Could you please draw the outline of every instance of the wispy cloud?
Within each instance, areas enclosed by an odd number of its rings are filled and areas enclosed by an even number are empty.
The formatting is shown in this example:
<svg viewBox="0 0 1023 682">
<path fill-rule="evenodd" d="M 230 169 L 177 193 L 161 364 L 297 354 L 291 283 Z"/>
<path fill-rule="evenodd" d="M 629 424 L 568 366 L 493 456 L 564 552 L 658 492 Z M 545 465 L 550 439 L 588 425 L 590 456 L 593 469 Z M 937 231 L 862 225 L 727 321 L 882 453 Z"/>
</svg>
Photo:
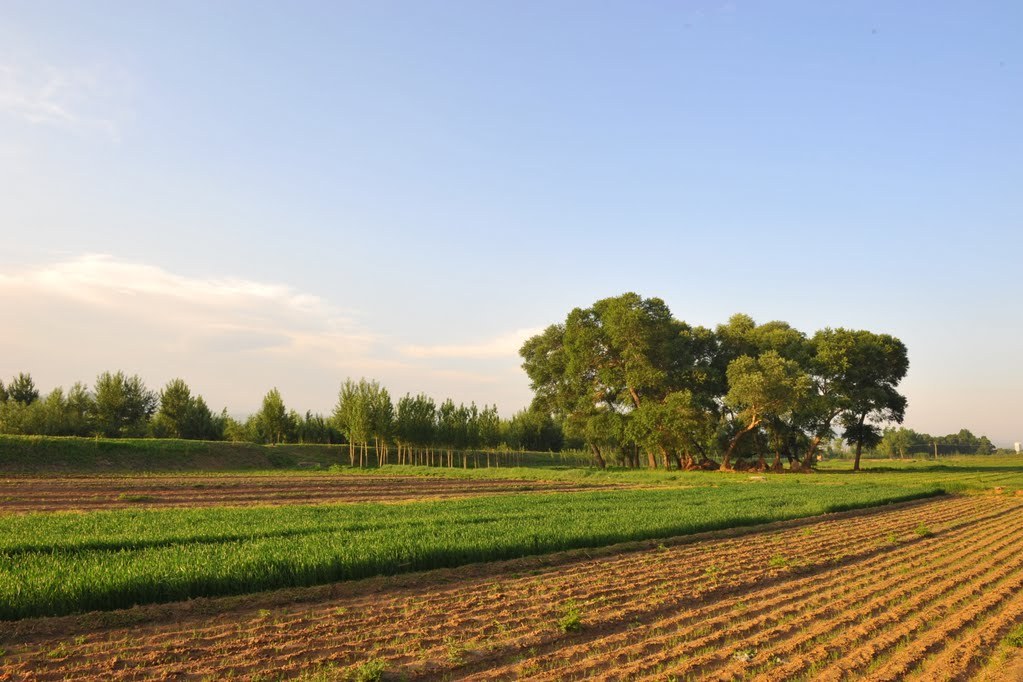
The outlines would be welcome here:
<svg viewBox="0 0 1023 682">
<path fill-rule="evenodd" d="M 516 358 L 519 350 L 526 339 L 541 332 L 543 329 L 522 329 L 471 344 L 433 345 L 429 346 L 421 345 L 405 345 L 400 350 L 405 356 L 416 358 L 443 358 L 466 359 Z"/>
<path fill-rule="evenodd" d="M 174 274 L 156 266 L 120 261 L 106 255 L 88 255 L 23 271 L 12 275 L 0 275 L 0 298 L 5 294 L 36 300 L 65 301 L 97 311 L 104 311 L 135 325 L 142 323 L 166 330 L 161 346 L 178 350 L 218 349 L 250 352 L 259 350 L 289 353 L 348 354 L 366 352 L 374 341 L 373 335 L 360 328 L 351 315 L 315 296 L 297 291 L 285 285 L 232 278 L 197 278 Z"/>
<path fill-rule="evenodd" d="M 96 68 L 58 68 L 51 66 L 15 66 L 8 64 L 0 64 L 0 112 L 34 125 L 44 125 L 77 130 L 96 131 L 115 139 L 119 136 L 118 128 L 111 116 L 97 115 L 98 100 L 102 99 L 109 84 L 101 74 L 104 70 Z"/>
<path fill-rule="evenodd" d="M 374 332 L 361 313 L 285 284 L 230 277 L 194 277 L 149 264 L 126 261 L 107 255 L 87 255 L 0 273 L 0 310 L 4 311 L 4 330 L 0 337 L 0 374 L 31 371 L 41 386 L 66 385 L 114 368 L 139 373 L 155 386 L 175 376 L 187 379 L 215 405 L 226 405 L 236 411 L 254 410 L 265 391 L 276 384 L 297 407 L 328 411 L 336 399 L 338 384 L 347 376 L 376 378 L 398 395 L 407 391 L 516 408 L 528 402 L 526 383 L 518 368 L 517 349 L 533 330 L 521 330 L 471 344 L 412 346 Z M 468 367 L 458 360 L 474 360 Z"/>
</svg>

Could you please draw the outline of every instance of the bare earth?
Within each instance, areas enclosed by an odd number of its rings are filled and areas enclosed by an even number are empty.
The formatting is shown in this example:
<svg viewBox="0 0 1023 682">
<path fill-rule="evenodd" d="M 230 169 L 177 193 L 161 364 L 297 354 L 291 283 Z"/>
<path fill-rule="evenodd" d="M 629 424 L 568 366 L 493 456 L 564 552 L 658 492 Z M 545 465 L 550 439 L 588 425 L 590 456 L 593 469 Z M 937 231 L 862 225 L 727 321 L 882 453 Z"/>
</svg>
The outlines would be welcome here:
<svg viewBox="0 0 1023 682">
<path fill-rule="evenodd" d="M 559 680 L 574 679 L 734 679 L 781 680 L 1014 679 L 1008 653 L 992 658 L 1004 634 L 1023 617 L 1023 500 L 990 496 L 949 498 L 685 539 L 627 545 L 416 574 L 231 598 L 207 599 L 75 617 L 36 619 L 0 624 L 0 679 L 274 679 L 316 674 L 315 679 L 343 679 L 370 661 L 382 661 L 385 679 Z M 581 629 L 565 633 L 557 624 L 573 608 L 579 610 Z"/>
<path fill-rule="evenodd" d="M 125 476 L 40 478 L 24 477 L 0 478 L 0 512 L 86 511 L 132 507 L 177 507 L 386 502 L 549 491 L 575 491 L 605 489 L 610 486 L 522 480 L 500 480 L 379 476 L 304 475 L 300 476 L 228 476 L 214 477 L 176 474 L 167 476 Z"/>
</svg>

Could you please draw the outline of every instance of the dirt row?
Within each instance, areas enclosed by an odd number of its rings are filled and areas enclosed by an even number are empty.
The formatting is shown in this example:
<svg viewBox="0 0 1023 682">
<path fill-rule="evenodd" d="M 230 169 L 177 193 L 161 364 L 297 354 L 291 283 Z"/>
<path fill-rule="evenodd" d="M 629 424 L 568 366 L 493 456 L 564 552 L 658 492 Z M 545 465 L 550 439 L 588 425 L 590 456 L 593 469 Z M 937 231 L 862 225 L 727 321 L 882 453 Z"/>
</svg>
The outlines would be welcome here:
<svg viewBox="0 0 1023 682">
<path fill-rule="evenodd" d="M 271 679 L 317 675 L 316 679 L 344 679 L 382 668 L 385 679 L 560 680 L 583 679 L 694 679 L 821 680 L 970 679 L 982 673 L 998 679 L 992 658 L 1009 629 L 1023 617 L 1023 500 L 990 496 L 943 499 L 703 537 L 630 545 L 238 598 L 203 600 L 85 616 L 0 623 L 0 679 Z"/>
<path fill-rule="evenodd" d="M 121 508 L 221 506 L 407 501 L 423 499 L 439 499 L 480 495 L 559 491 L 571 492 L 610 487 L 606 485 L 520 480 L 502 480 L 376 476 L 307 475 L 299 476 L 231 476 L 209 477 L 176 475 L 170 476 L 120 477 L 0 478 L 0 513 L 112 509 Z"/>
</svg>

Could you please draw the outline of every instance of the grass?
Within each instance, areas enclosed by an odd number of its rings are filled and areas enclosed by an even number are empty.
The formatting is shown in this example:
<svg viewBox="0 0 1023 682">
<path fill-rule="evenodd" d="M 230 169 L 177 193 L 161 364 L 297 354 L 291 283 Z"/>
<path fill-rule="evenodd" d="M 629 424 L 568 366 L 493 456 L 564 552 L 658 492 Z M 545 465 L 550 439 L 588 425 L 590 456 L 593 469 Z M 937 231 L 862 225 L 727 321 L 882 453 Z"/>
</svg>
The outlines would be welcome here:
<svg viewBox="0 0 1023 682">
<path fill-rule="evenodd" d="M 574 600 L 570 600 L 565 606 L 562 614 L 557 623 L 558 629 L 566 633 L 575 632 L 581 630 L 582 626 L 582 617 L 580 609 L 578 605 Z"/>
<path fill-rule="evenodd" d="M 383 675 L 385 671 L 385 664 L 379 660 L 372 660 L 363 664 L 354 671 L 350 678 L 354 682 L 378 682 L 383 679 Z"/>
<path fill-rule="evenodd" d="M 298 444 L 265 445 L 250 443 L 143 438 L 98 438 L 0 435 L 0 472 L 10 474 L 149 472 L 273 471 L 279 475 L 281 470 L 322 471 L 331 467 L 345 467 L 349 460 L 348 445 Z M 549 453 L 543 452 L 505 453 L 501 455 L 502 467 L 512 460 L 533 468 L 551 466 L 585 466 L 588 459 L 575 453 Z M 486 456 L 480 454 L 479 462 L 485 464 Z M 433 471 L 439 468 L 422 468 Z M 469 466 L 474 466 L 470 457 Z"/>
<path fill-rule="evenodd" d="M 0 516 L 0 619 L 62 614 L 208 596 L 233 594 L 490 561 L 633 540 L 644 540 L 770 522 L 939 494 L 938 486 L 904 486 L 848 481 L 840 485 L 810 485 L 795 477 L 770 485 L 618 490 L 576 493 L 509 495 L 411 503 L 191 509 L 135 509 L 81 513 L 49 513 Z"/>
<path fill-rule="evenodd" d="M 122 493 L 117 496 L 117 500 L 122 501 L 139 503 L 152 501 L 156 499 L 154 496 L 145 494 Z"/>
<path fill-rule="evenodd" d="M 1011 630 L 1009 632 L 1003 640 L 1006 645 L 1013 647 L 1019 648 L 1023 647 L 1023 624 L 1016 626 Z"/>
</svg>

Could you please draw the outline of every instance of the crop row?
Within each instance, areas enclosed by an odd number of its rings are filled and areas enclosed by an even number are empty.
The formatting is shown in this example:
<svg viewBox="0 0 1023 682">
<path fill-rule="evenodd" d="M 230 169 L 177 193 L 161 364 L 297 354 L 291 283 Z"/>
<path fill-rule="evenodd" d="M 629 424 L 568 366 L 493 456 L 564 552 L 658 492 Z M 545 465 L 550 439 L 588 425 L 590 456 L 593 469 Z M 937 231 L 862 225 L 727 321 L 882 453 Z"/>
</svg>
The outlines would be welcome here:
<svg viewBox="0 0 1023 682">
<path fill-rule="evenodd" d="M 793 484 L 735 486 L 721 489 L 622 490 L 587 493 L 522 495 L 389 505 L 371 504 L 269 508 L 211 508 L 195 510 L 108 511 L 83 514 L 35 514 L 0 517 L 0 619 L 12 619 L 179 600 L 200 596 L 244 593 L 285 586 L 301 586 L 369 576 L 460 565 L 633 540 L 657 538 L 793 518 L 932 495 L 937 489 L 854 483 L 836 486 Z"/>
</svg>

